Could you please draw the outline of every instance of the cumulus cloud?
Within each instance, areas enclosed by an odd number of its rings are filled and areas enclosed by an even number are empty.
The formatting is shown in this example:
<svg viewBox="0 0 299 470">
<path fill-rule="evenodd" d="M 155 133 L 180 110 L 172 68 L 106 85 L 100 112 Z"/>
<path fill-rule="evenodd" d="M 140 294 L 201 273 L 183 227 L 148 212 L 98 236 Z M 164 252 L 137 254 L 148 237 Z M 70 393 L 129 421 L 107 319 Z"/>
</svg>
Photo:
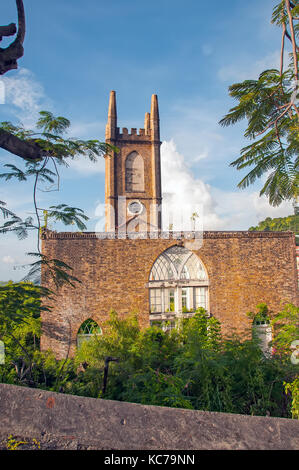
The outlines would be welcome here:
<svg viewBox="0 0 299 470">
<path fill-rule="evenodd" d="M 283 217 L 293 213 L 291 202 L 286 201 L 278 207 L 271 207 L 266 197 L 260 197 L 257 191 L 245 190 L 227 191 L 215 188 L 197 177 L 186 163 L 184 156 L 177 151 L 175 143 L 171 140 L 162 144 L 161 149 L 161 155 L 163 199 L 163 218 L 169 224 L 169 214 L 179 214 L 179 225 L 181 213 L 190 221 L 192 213 L 198 212 L 201 218 L 196 222 L 205 230 L 246 230 L 251 226 L 268 217 Z M 168 226 L 164 224 L 164 229 L 168 229 Z"/>
<path fill-rule="evenodd" d="M 161 148 L 161 164 L 163 197 L 163 219 L 167 225 L 163 224 L 166 231 L 172 223 L 179 228 L 187 231 L 188 227 L 180 225 L 183 218 L 186 225 L 190 224 L 192 214 L 197 213 L 199 217 L 196 221 L 197 224 L 196 229 L 200 229 L 201 225 L 207 230 L 218 229 L 221 224 L 221 220 L 217 215 L 215 209 L 216 204 L 211 195 L 210 187 L 201 180 L 195 177 L 186 164 L 183 156 L 177 151 L 175 143 L 173 140 L 167 142 L 163 142 Z"/>
<path fill-rule="evenodd" d="M 256 226 L 261 221 L 268 217 L 274 218 L 277 217 L 284 217 L 293 213 L 292 203 L 288 201 L 283 202 L 279 207 L 274 207 L 269 204 L 268 199 L 264 196 L 260 196 L 258 191 L 243 190 L 229 191 L 225 191 L 214 188 L 212 188 L 212 193 L 217 203 L 217 214 L 221 217 L 222 223 L 221 225 L 223 230 L 246 230 L 251 226 Z"/>
</svg>

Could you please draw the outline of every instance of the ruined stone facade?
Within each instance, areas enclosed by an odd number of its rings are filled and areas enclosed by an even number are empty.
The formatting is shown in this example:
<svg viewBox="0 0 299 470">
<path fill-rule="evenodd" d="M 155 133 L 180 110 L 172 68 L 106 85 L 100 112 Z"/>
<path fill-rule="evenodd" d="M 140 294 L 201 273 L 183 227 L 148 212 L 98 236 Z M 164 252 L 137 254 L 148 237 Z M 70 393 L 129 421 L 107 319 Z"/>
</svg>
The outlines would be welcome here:
<svg viewBox="0 0 299 470">
<path fill-rule="evenodd" d="M 81 233 L 60 233 L 45 231 L 42 237 L 42 249 L 45 256 L 62 260 L 74 269 L 73 274 L 82 281 L 76 288 L 65 286 L 61 288 L 50 312 L 42 313 L 43 332 L 41 346 L 43 350 L 52 349 L 60 359 L 75 352 L 80 326 L 88 319 L 94 319 L 105 334 L 105 323 L 112 308 L 123 317 L 134 311 L 138 313 L 140 325 L 145 328 L 152 322 L 173 320 L 178 317 L 193 315 L 196 308 L 201 306 L 221 322 L 223 333 L 228 334 L 234 329 L 240 333 L 248 331 L 252 324 L 246 312 L 253 311 L 258 303 L 265 302 L 273 312 L 278 311 L 285 302 L 298 303 L 298 292 L 295 238 L 292 232 L 206 232 L 202 234 L 194 232 L 162 232 L 159 206 L 161 198 L 159 123 L 157 96 L 153 95 L 151 115 L 146 114 L 145 127 L 137 135 L 133 129 L 130 135 L 117 129 L 115 95 L 113 91 L 110 96 L 109 115 L 105 141 L 121 149 L 118 153 L 114 151 L 106 156 L 106 232 L 101 234 L 89 232 Z M 42 284 L 51 288 L 51 280 L 42 272 Z M 127 209 L 132 201 L 137 207 L 136 213 Z M 148 210 L 152 217 L 146 218 Z"/>
</svg>

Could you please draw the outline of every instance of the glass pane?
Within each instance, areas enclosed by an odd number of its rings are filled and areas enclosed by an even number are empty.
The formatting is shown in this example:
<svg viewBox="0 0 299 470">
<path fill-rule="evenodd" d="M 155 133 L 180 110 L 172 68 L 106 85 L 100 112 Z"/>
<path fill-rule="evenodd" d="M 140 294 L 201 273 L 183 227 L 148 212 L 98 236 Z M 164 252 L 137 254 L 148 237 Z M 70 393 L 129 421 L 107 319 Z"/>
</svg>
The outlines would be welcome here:
<svg viewBox="0 0 299 470">
<path fill-rule="evenodd" d="M 196 288 L 196 308 L 202 307 L 203 308 L 207 309 L 207 288 L 205 287 L 200 287 Z"/>
<path fill-rule="evenodd" d="M 168 249 L 159 256 L 153 265 L 150 276 L 150 281 L 187 279 L 194 280 L 207 280 L 207 276 L 204 268 L 199 258 L 189 250 L 183 247 L 175 246 Z"/>
<path fill-rule="evenodd" d="M 187 279 L 200 280 L 206 280 L 207 278 L 205 270 L 200 260 L 196 255 L 192 254 L 187 260 L 185 266 L 188 273 L 188 275 Z"/>
<path fill-rule="evenodd" d="M 174 279 L 174 274 L 173 269 L 168 259 L 162 254 L 156 261 L 153 266 L 151 271 L 150 278 L 151 281 L 167 280 Z"/>
<path fill-rule="evenodd" d="M 161 294 L 161 289 L 150 289 L 150 309 L 151 313 L 160 312 L 162 311 Z"/>
<path fill-rule="evenodd" d="M 182 295 L 181 293 L 182 303 L 182 308 L 183 312 L 187 310 L 188 308 L 188 302 L 187 289 L 185 288 L 186 289 L 182 289 Z"/>
<path fill-rule="evenodd" d="M 169 309 L 171 312 L 175 311 L 175 293 L 174 289 L 170 289 L 169 292 Z"/>
<path fill-rule="evenodd" d="M 164 289 L 164 298 L 165 308 L 165 312 L 174 312 L 175 310 L 175 289 L 171 288 L 167 288 L 169 289 Z"/>
</svg>

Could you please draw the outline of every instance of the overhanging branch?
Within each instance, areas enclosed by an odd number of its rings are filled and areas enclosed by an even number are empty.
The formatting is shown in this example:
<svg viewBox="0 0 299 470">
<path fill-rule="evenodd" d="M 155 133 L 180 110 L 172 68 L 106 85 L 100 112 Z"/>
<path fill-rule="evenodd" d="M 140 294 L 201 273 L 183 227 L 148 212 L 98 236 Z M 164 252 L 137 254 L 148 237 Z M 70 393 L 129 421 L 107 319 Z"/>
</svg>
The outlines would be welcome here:
<svg viewBox="0 0 299 470">
<path fill-rule="evenodd" d="M 0 26 L 0 41 L 1 41 L 3 36 L 11 36 L 15 34 L 16 34 L 17 30 L 16 25 L 13 23 L 10 24 L 6 26 Z"/>
<path fill-rule="evenodd" d="M 2 75 L 9 71 L 18 68 L 17 60 L 23 56 L 24 52 L 23 44 L 24 42 L 26 28 L 25 17 L 25 13 L 24 9 L 23 0 L 16 0 L 16 2 L 18 13 L 18 32 L 15 40 L 6 48 L 0 48 L 0 75 Z M 0 27 L 0 37 L 4 36 L 8 36 L 12 35 L 16 33 L 16 27 L 13 23 L 9 25 Z"/>
<path fill-rule="evenodd" d="M 39 147 L 36 143 L 25 141 L 4 130 L 0 129 L 0 147 L 24 159 L 35 161 L 46 156 L 47 156 L 45 151 Z"/>
</svg>

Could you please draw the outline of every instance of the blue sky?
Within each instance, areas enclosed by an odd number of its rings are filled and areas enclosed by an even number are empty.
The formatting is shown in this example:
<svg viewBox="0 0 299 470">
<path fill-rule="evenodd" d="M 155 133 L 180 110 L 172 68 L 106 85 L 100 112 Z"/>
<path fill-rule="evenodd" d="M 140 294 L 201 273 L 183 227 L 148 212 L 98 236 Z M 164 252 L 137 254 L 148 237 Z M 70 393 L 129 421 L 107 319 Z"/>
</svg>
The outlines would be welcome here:
<svg viewBox="0 0 299 470">
<path fill-rule="evenodd" d="M 228 166 L 246 143 L 242 137 L 245 123 L 226 129 L 221 128 L 218 122 L 234 103 L 226 91 L 230 84 L 249 78 L 256 78 L 262 70 L 278 65 L 280 42 L 280 31 L 270 23 L 272 8 L 276 2 L 272 0 L 252 0 L 248 2 L 238 0 L 206 2 L 202 0 L 153 0 L 149 2 L 114 0 L 110 1 L 94 0 L 52 0 L 48 3 L 37 0 L 24 0 L 27 22 L 27 30 L 24 56 L 19 62 L 19 69 L 8 73 L 2 78 L 6 87 L 6 102 L 0 106 L 0 121 L 21 122 L 32 128 L 39 110 L 46 109 L 70 119 L 72 123 L 70 134 L 82 139 L 93 138 L 103 140 L 110 89 L 117 91 L 119 127 L 143 127 L 144 115 L 150 108 L 150 98 L 153 93 L 158 94 L 160 110 L 162 149 L 162 181 L 165 204 L 172 208 L 193 204 L 204 212 L 204 229 L 219 230 L 244 230 L 268 216 L 277 217 L 292 213 L 291 204 L 285 203 L 278 208 L 271 208 L 265 199 L 258 196 L 262 181 L 242 192 L 235 187 L 243 174 Z M 90 217 L 89 230 L 101 229 L 104 197 L 104 163 L 102 159 L 95 165 L 81 159 L 62 172 L 61 192 L 39 193 L 40 202 L 44 207 L 62 202 L 82 208 Z M 30 239 L 20 243 L 13 237 L 6 237 L 0 244 L 0 279 L 20 279 L 24 273 L 13 268 L 26 262 L 24 253 L 32 250 L 34 241 Z M 32 210 L 30 188 L 28 184 L 0 182 L 0 200 L 6 201 L 9 207 L 22 215 L 28 215 Z M 1 25 L 16 21 L 15 0 L 8 0 L 1 7 Z M 2 151 L 0 155 L 0 164 L 10 162 L 23 166 L 21 160 Z"/>
</svg>

